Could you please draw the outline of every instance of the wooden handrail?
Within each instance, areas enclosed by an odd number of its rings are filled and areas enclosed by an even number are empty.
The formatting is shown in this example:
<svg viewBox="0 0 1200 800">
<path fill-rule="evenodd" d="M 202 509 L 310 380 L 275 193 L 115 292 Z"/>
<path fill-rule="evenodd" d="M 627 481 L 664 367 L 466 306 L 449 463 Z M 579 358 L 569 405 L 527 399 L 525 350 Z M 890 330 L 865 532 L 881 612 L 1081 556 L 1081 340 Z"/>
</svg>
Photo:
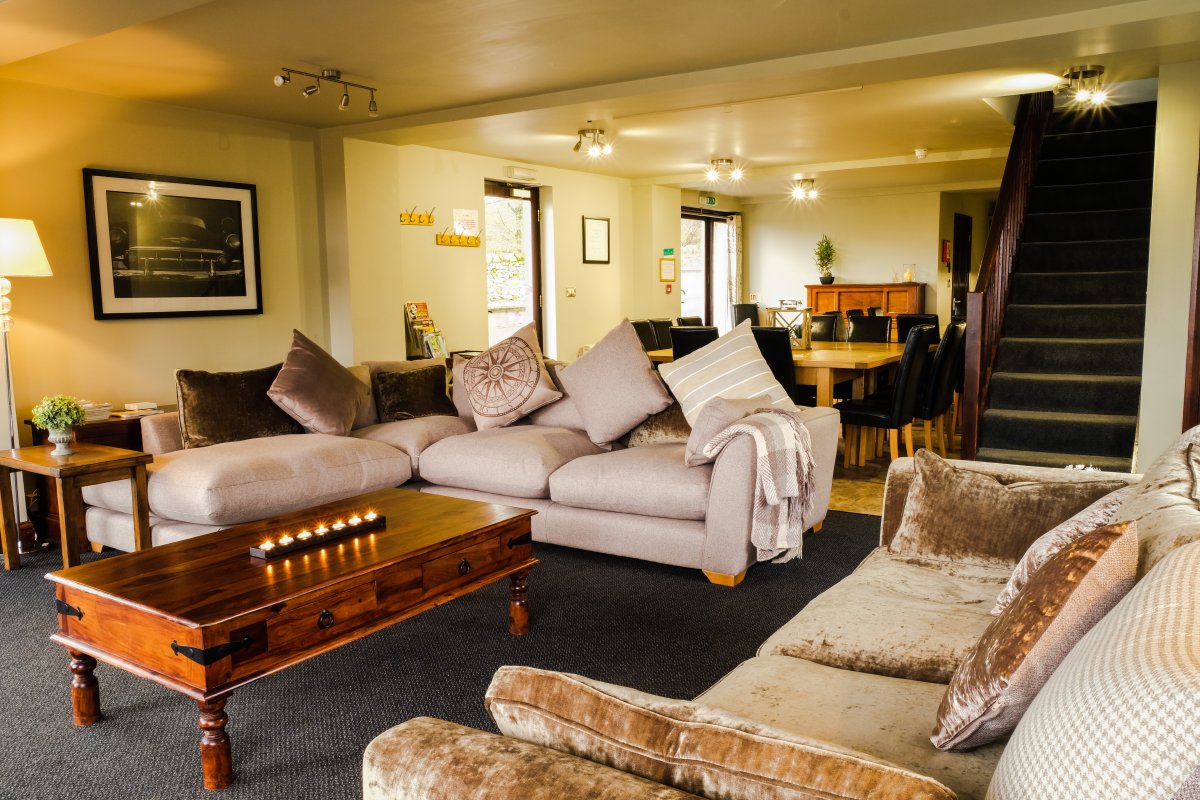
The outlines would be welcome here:
<svg viewBox="0 0 1200 800">
<path fill-rule="evenodd" d="M 1020 99 L 1014 123 L 1015 129 L 975 289 L 967 294 L 963 409 L 962 458 L 974 459 L 978 450 L 983 404 L 987 396 L 1010 294 L 1013 266 L 1033 185 L 1043 133 L 1053 110 L 1054 99 L 1051 91 L 1024 95 Z"/>
</svg>

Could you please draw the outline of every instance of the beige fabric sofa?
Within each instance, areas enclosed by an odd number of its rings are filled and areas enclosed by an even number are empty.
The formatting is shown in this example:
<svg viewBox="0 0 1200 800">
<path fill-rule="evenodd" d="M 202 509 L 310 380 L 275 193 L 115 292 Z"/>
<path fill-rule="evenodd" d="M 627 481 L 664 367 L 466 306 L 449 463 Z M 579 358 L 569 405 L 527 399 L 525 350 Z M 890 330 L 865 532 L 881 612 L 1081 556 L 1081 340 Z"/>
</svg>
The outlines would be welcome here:
<svg viewBox="0 0 1200 800">
<path fill-rule="evenodd" d="M 898 556 L 886 549 L 900 523 L 914 474 L 913 459 L 898 459 L 889 468 L 879 547 L 850 575 L 816 599 L 763 643 L 757 653 L 695 699 L 713 720 L 726 715 L 777 730 L 782 738 L 797 736 L 826 743 L 832 752 L 858 754 L 866 761 L 882 762 L 938 781 L 963 800 L 983 800 L 1006 743 L 1000 742 L 967 752 L 941 752 L 928 741 L 946 685 L 963 656 L 993 619 L 989 612 L 1011 569 L 972 567 Z M 495 774 L 537 758 L 535 744 L 520 742 L 524 749 L 507 752 L 511 739 L 471 732 L 470 746 L 456 751 L 454 743 L 467 729 L 418 717 L 378 736 L 364 755 L 364 800 L 549 796 L 536 776 L 497 792 L 474 783 L 473 774 Z M 1176 547 L 1200 548 L 1200 516 L 1193 476 L 1200 473 L 1200 455 L 1193 457 L 1193 445 L 1200 451 L 1200 428 L 1189 432 L 1156 464 L 1157 471 L 1123 507 L 1118 517 L 1138 520 L 1142 574 Z M 1003 482 L 1083 483 L 1085 505 L 1111 491 L 1113 482 L 1138 483 L 1140 475 L 1083 472 L 959 461 L 954 466 L 996 476 Z M 609 785 L 590 763 L 585 774 L 597 783 L 577 796 L 614 797 L 662 796 L 626 783 Z M 1040 534 L 1080 510 L 1078 492 L 1072 504 L 1049 509 L 1022 522 Z M 681 703 L 642 695 L 621 686 L 606 691 L 645 710 Z M 581 734 L 553 745 L 569 753 L 589 737 Z M 836 796 L 823 794 L 776 794 L 764 789 L 747 797 Z M 988 525 L 988 508 L 979 508 L 979 525 Z M 571 753 L 607 763 L 592 752 Z M 686 748 L 685 733 L 671 747 Z M 708 798 L 723 794 L 693 789 Z M 425 752 L 443 754 L 426 759 Z"/>
<path fill-rule="evenodd" d="M 438 416 L 363 425 L 346 437 L 300 433 L 183 450 L 176 413 L 142 418 L 143 447 L 156 456 L 149 468 L 148 491 L 153 541 L 156 545 L 386 487 L 406 485 L 419 490 L 537 510 L 532 526 L 535 540 L 704 570 L 715 583 L 736 586 L 756 557 L 749 541 L 755 476 L 753 445 L 747 440 L 728 445 L 714 464 L 695 467 L 684 466 L 684 444 L 654 444 L 609 451 L 594 445 L 582 429 L 522 422 L 508 427 L 476 432 L 471 417 Z M 124 481 L 84 488 L 88 537 L 93 543 L 127 551 L 134 547 L 131 500 Z M 839 430 L 836 410 L 796 409 L 810 433 L 817 470 L 814 511 L 804 521 L 805 529 L 820 527 L 828 509 Z"/>
</svg>

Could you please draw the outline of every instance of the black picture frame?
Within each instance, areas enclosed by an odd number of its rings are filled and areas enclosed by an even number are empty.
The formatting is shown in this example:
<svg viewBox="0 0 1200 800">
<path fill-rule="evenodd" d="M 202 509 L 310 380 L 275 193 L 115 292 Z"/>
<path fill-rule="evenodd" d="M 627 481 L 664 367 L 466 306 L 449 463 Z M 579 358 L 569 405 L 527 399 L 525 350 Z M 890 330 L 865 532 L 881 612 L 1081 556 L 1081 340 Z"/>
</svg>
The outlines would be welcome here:
<svg viewBox="0 0 1200 800">
<path fill-rule="evenodd" d="M 583 264 L 610 264 L 610 218 L 601 218 L 582 216 L 582 238 Z"/>
<path fill-rule="evenodd" d="M 86 168 L 83 175 L 94 312 L 96 320 L 263 314 L 256 188 L 250 184 Z"/>
</svg>

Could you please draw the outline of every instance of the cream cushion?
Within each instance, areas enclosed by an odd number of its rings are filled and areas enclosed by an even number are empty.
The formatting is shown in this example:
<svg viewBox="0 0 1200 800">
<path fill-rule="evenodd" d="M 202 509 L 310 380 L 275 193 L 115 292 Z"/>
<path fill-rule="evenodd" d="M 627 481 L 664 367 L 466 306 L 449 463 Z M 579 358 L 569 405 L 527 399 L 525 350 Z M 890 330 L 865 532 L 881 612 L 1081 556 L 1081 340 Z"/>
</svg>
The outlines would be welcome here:
<svg viewBox="0 0 1200 800">
<path fill-rule="evenodd" d="M 1185 432 L 1147 469 L 1134 494 L 1123 503 L 1116 515 L 1117 521 L 1134 520 L 1138 523 L 1140 552 L 1139 577 L 1145 574 L 1164 556 L 1180 546 L 1200 539 L 1200 426 Z"/>
<path fill-rule="evenodd" d="M 408 455 L 413 477 L 420 477 L 419 463 L 421 455 L 428 446 L 447 437 L 474 432 L 474 420 L 457 416 L 435 415 L 375 424 L 352 431 L 352 437 L 385 443 L 402 451 Z"/>
<path fill-rule="evenodd" d="M 575 507 L 670 518 L 700 520 L 705 518 L 712 467 L 687 468 L 683 461 L 684 444 L 652 444 L 579 458 L 563 466 L 550 476 L 550 497 L 554 502 Z"/>
<path fill-rule="evenodd" d="M 508 426 L 535 410 L 563 397 L 551 380 L 544 363 L 534 324 L 530 323 L 513 334 L 465 363 L 461 371 L 462 383 L 472 408 L 475 423 L 480 430 Z"/>
<path fill-rule="evenodd" d="M 106 546 L 125 552 L 132 552 L 136 549 L 132 514 L 96 507 L 88 507 L 85 512 L 85 523 L 88 539 L 91 543 Z M 188 539 L 222 529 L 216 525 L 204 525 L 166 520 L 150 515 L 152 547 Z"/>
<path fill-rule="evenodd" d="M 384 443 L 324 434 L 293 434 L 261 439 L 245 440 L 161 454 L 149 466 L 148 496 L 151 514 L 167 519 L 204 525 L 232 525 L 256 520 L 384 488 L 400 486 L 411 477 L 410 459 L 404 452 Z M 86 504 L 132 514 L 132 505 L 128 481 L 118 481 L 84 488 Z"/>
<path fill-rule="evenodd" d="M 947 684 L 961 662 L 994 618 L 988 613 L 997 591 L 1007 578 L 1006 569 L 907 559 L 878 548 L 851 574 L 817 597 L 759 647 L 759 655 L 787 655 L 834 667 L 915 680 Z M 931 715 L 926 724 L 931 727 L 934 719 Z"/>
</svg>

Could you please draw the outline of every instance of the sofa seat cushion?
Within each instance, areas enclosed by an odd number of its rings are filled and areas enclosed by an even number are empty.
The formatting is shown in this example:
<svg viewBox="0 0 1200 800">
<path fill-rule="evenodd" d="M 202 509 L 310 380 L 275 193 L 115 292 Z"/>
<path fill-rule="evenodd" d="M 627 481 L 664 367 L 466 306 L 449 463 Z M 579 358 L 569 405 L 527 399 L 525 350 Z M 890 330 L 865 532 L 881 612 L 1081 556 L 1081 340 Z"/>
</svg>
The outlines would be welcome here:
<svg viewBox="0 0 1200 800">
<path fill-rule="evenodd" d="M 367 440 L 381 442 L 403 451 L 408 455 L 413 477 L 420 477 L 419 463 L 422 453 L 432 444 L 448 437 L 472 432 L 476 429 L 473 419 L 455 416 L 436 415 L 379 423 L 352 431 L 351 436 Z"/>
<path fill-rule="evenodd" d="M 98 507 L 89 507 L 85 513 L 85 523 L 88 539 L 91 543 L 105 546 L 124 552 L 133 552 L 135 548 L 133 517 L 129 514 Z M 204 525 L 166 520 L 150 515 L 152 547 L 188 539 L 222 529 L 216 525 Z"/>
<path fill-rule="evenodd" d="M 760 655 L 782 655 L 803 658 L 828 666 L 914 680 L 947 684 L 962 660 L 994 618 L 989 614 L 997 593 L 1009 576 L 1007 570 L 904 558 L 879 547 L 854 572 L 813 600 L 796 616 L 767 639 L 758 651 Z"/>
<path fill-rule="evenodd" d="M 998 742 L 963 754 L 937 751 L 928 740 L 933 721 L 945 689 L 943 685 L 838 669 L 802 659 L 775 655 L 757 657 L 744 662 L 695 700 L 700 703 L 810 739 L 853 750 L 938 781 L 955 792 L 960 800 L 984 800 L 987 786 L 1003 749 Z"/>
<path fill-rule="evenodd" d="M 151 514 L 161 518 L 204 525 L 230 525 L 257 520 L 385 488 L 400 486 L 411 477 L 410 459 L 405 453 L 385 443 L 323 434 L 294 434 L 230 442 L 158 455 L 149 467 L 148 495 Z M 85 503 L 132 514 L 129 481 L 118 481 L 83 489 Z"/>
<path fill-rule="evenodd" d="M 604 451 L 589 440 L 585 432 L 560 427 L 519 425 L 483 430 L 438 441 L 424 450 L 420 464 L 423 479 L 433 483 L 514 497 L 549 498 L 549 476 L 564 465 L 578 457 L 594 455 Z"/>
<path fill-rule="evenodd" d="M 555 502 L 574 507 L 679 519 L 701 520 L 705 518 L 712 467 L 708 465 L 690 468 L 684 464 L 685 445 L 664 443 L 648 445 L 579 458 L 559 469 L 550 477 L 550 497 Z"/>
<path fill-rule="evenodd" d="M 1177 548 L 1200 539 L 1200 426 L 1185 432 L 1150 465 L 1134 493 L 1125 500 L 1115 517 L 1118 521 L 1131 520 L 1137 522 L 1140 549 L 1139 578 L 1143 576 L 1160 560 Z"/>
</svg>

